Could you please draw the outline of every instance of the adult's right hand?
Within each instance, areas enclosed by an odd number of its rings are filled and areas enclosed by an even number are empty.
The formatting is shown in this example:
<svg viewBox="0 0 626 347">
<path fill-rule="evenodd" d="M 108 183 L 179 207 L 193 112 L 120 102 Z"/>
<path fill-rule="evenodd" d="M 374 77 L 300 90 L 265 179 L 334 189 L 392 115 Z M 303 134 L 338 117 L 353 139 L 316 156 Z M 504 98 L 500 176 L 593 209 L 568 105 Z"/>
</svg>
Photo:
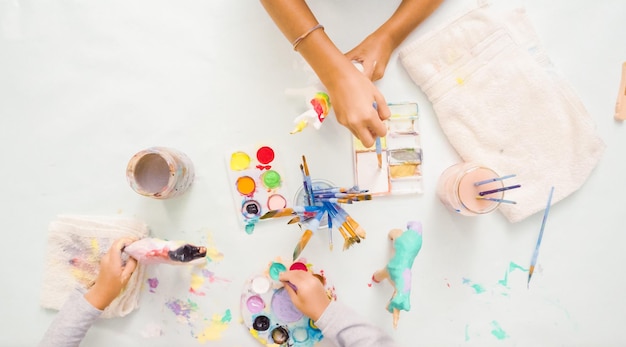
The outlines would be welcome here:
<svg viewBox="0 0 626 347">
<path fill-rule="evenodd" d="M 341 76 L 334 76 L 333 81 L 329 83 L 325 83 L 337 121 L 351 131 L 353 135 L 359 139 L 365 147 L 370 147 L 374 145 L 376 137 L 385 137 L 387 129 L 383 120 L 389 119 L 390 111 L 387 105 L 385 98 L 369 79 L 355 67 L 351 66 L 347 71 L 342 71 Z"/>
</svg>

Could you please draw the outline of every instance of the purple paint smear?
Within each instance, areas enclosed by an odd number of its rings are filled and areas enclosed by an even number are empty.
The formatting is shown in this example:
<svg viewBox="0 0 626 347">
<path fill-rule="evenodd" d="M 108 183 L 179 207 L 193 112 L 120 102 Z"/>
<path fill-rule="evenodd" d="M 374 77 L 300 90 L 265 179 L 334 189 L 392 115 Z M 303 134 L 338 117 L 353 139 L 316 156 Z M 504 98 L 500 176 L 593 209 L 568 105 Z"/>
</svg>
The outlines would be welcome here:
<svg viewBox="0 0 626 347">
<path fill-rule="evenodd" d="M 286 323 L 291 323 L 297 321 L 303 317 L 303 313 L 298 310 L 293 304 L 287 292 L 283 287 L 275 292 L 272 298 L 271 305 L 272 310 L 276 316 L 281 322 Z"/>
<path fill-rule="evenodd" d="M 152 293 L 155 293 L 155 289 L 156 289 L 159 283 L 158 278 L 148 278 L 147 281 L 149 285 L 150 289 L 149 291 Z"/>
<path fill-rule="evenodd" d="M 405 269 L 403 273 L 404 285 L 403 291 L 405 292 L 409 292 L 411 288 L 411 277 L 412 279 L 411 269 L 407 268 L 408 269 Z"/>
<path fill-rule="evenodd" d="M 188 324 L 191 324 L 192 316 L 194 314 L 198 311 L 198 305 L 194 302 L 188 299 L 186 302 L 179 299 L 174 299 L 166 302 L 166 307 L 168 307 L 176 316 L 180 317 L 185 318 Z"/>
</svg>

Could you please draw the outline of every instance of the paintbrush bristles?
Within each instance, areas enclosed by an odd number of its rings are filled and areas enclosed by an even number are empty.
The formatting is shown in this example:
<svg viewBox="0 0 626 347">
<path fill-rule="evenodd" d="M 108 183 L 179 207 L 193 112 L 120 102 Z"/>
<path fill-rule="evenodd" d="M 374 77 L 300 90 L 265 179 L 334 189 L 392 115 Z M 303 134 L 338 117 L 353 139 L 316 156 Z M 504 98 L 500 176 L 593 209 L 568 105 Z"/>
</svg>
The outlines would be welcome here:
<svg viewBox="0 0 626 347">
<path fill-rule="evenodd" d="M 306 162 L 306 158 L 303 154 L 302 159 L 303 165 L 305 174 L 307 175 L 305 176 L 309 176 L 309 171 L 308 166 Z"/>
<path fill-rule="evenodd" d="M 352 244 L 350 236 L 349 238 L 346 232 L 342 226 L 341 225 L 338 229 L 342 235 L 342 236 L 344 239 L 343 249 L 344 251 L 350 247 Z"/>
<path fill-rule="evenodd" d="M 350 215 L 346 216 L 346 221 L 351 224 L 357 236 L 362 239 L 365 239 L 366 233 L 364 229 L 351 217 L 349 216 Z"/>
<path fill-rule="evenodd" d="M 293 261 L 295 261 L 300 255 L 303 249 L 305 248 L 309 241 L 313 233 L 310 229 L 307 229 L 303 234 L 300 239 L 300 240 L 296 246 L 293 253 Z"/>
<path fill-rule="evenodd" d="M 290 216 L 295 214 L 295 210 L 292 208 L 285 208 L 281 209 L 275 210 L 270 210 L 260 217 L 261 220 L 265 219 L 282 217 L 285 216 Z"/>
</svg>

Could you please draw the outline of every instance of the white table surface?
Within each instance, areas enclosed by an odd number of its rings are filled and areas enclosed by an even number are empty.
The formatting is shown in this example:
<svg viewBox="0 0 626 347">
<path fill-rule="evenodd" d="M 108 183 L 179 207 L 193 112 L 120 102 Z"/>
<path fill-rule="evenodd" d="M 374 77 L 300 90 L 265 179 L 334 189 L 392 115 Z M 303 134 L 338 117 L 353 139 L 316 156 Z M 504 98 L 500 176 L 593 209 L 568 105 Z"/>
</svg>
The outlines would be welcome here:
<svg viewBox="0 0 626 347">
<path fill-rule="evenodd" d="M 257 1 L 230 0 L 132 1 L 50 1 L 0 0 L 0 182 L 4 182 L 0 223 L 3 235 L 0 330 L 0 346 L 33 346 L 40 339 L 56 313 L 39 307 L 48 224 L 61 214 L 132 216 L 148 223 L 156 237 L 194 241 L 210 236 L 225 258 L 208 266 L 221 280 L 209 285 L 206 297 L 192 297 L 206 318 L 232 310 L 234 318 L 219 340 L 205 343 L 214 346 L 257 346 L 239 320 L 239 298 L 244 281 L 278 256 L 288 259 L 301 232 L 283 219 L 260 224 L 250 236 L 238 224 L 227 176 L 225 156 L 235 148 L 269 144 L 277 149 L 286 184 L 293 192 L 300 184 L 299 157 L 306 155 L 313 175 L 345 186 L 352 182 L 350 134 L 330 118 L 320 130 L 291 135 L 292 119 L 302 111 L 302 100 L 285 97 L 284 88 L 308 86 L 312 77 Z M 328 251 L 326 234 L 315 235 L 303 255 L 334 282 L 339 299 L 393 335 L 404 346 L 514 345 L 519 346 L 612 346 L 625 345 L 626 299 L 624 211 L 626 204 L 625 125 L 613 120 L 621 63 L 626 60 L 626 2 L 619 0 L 581 1 L 549 1 L 527 0 L 501 6 L 523 5 L 556 68 L 569 81 L 592 116 L 608 149 L 584 186 L 551 209 L 537 266 L 530 289 L 526 289 L 526 271 L 510 271 L 506 286 L 500 285 L 511 262 L 527 268 L 541 223 L 542 212 L 512 225 L 499 212 L 473 219 L 452 214 L 436 199 L 435 186 L 441 171 L 460 160 L 441 131 L 428 100 L 405 72 L 394 54 L 383 79 L 378 85 L 389 101 L 414 101 L 420 104 L 425 190 L 423 195 L 382 198 L 349 206 L 347 211 L 368 230 L 368 240 L 347 251 Z M 97 321 L 84 340 L 84 346 L 200 345 L 190 330 L 162 305 L 165 298 L 187 298 L 188 283 L 168 279 L 171 269 L 152 269 L 163 281 L 159 294 L 142 293 L 140 309 L 125 318 Z M 142 197 L 130 189 L 125 178 L 125 165 L 135 152 L 154 145 L 175 147 L 187 153 L 196 165 L 197 177 L 191 190 L 180 198 L 164 201 Z M 389 254 L 388 230 L 401 227 L 414 218 L 424 224 L 424 244 L 413 268 L 412 311 L 403 313 L 396 331 L 385 308 L 393 290 L 388 283 L 367 287 L 372 273 L 386 264 Z M 400 1 L 348 0 L 316 0 L 309 3 L 341 50 L 348 50 L 388 17 Z M 406 40 L 406 44 L 471 7 L 476 1 L 448 0 Z M 156 325 L 163 335 L 145 338 L 141 333 Z M 501 340 L 492 333 L 497 324 L 508 336 Z M 486 291 L 478 294 L 472 285 L 479 285 Z"/>
</svg>

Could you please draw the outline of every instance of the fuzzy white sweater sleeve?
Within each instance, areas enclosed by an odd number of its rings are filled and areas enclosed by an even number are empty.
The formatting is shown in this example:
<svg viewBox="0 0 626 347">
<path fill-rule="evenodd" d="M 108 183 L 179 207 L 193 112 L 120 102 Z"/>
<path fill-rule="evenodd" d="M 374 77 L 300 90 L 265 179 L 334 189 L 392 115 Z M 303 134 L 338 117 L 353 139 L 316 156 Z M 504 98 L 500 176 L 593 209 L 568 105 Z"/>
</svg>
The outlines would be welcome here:
<svg viewBox="0 0 626 347">
<path fill-rule="evenodd" d="M 363 347 L 399 347 L 389 335 L 381 329 L 373 325 L 358 315 L 346 306 L 333 300 L 319 319 L 315 323 L 317 327 L 321 330 L 324 336 L 338 346 L 343 347 L 350 347 L 354 346 Z"/>
<path fill-rule="evenodd" d="M 77 288 L 71 294 L 68 299 L 64 304 L 51 324 L 40 342 L 39 347 L 78 347 L 91 326 L 100 316 L 103 311 L 99 310 L 94 307 L 85 299 L 83 291 Z"/>
</svg>

